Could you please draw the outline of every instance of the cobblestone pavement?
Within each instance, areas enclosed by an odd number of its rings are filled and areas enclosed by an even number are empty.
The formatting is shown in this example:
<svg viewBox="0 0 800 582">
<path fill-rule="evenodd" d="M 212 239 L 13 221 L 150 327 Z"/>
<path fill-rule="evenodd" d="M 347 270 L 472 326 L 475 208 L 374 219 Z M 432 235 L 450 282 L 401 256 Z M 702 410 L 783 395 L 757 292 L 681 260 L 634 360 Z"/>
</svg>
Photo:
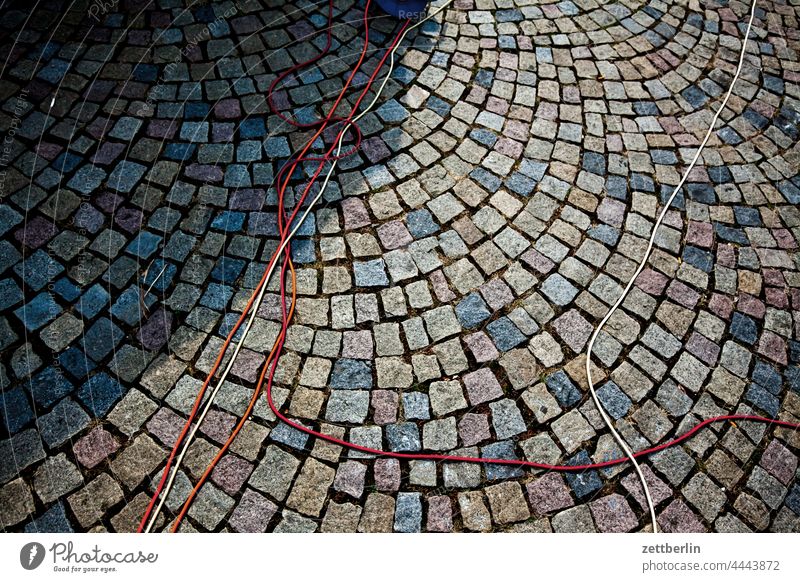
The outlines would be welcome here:
<svg viewBox="0 0 800 582">
<path fill-rule="evenodd" d="M 716 0 L 459 0 L 414 34 L 375 111 L 362 119 L 363 148 L 339 164 L 324 200 L 291 248 L 298 271 L 297 311 L 278 373 L 277 401 L 292 418 L 360 444 L 396 451 L 424 451 L 580 464 L 621 454 L 588 395 L 584 367 L 588 337 L 634 271 L 662 203 L 677 183 L 734 76 L 750 3 Z M 0 523 L 9 531 L 134 531 L 207 371 L 276 247 L 275 192 L 268 187 L 285 158 L 311 136 L 270 115 L 265 93 L 275 74 L 318 53 L 325 43 L 326 2 L 138 0 L 118 3 L 42 3 L 2 9 L 2 196 L 0 211 L 0 385 Z M 663 442 L 715 414 L 752 413 L 796 421 L 800 416 L 800 148 L 800 1 L 759 0 L 745 65 L 721 122 L 660 231 L 650 263 L 597 342 L 593 356 L 601 400 L 634 450 Z M 650 527 L 640 485 L 631 466 L 572 474 L 464 464 L 365 458 L 278 424 L 263 400 L 192 506 L 183 531 L 639 531 Z M 643 461 L 663 531 L 799 531 L 798 434 L 747 422 L 717 424 L 686 443 Z M 252 332 L 182 468 L 159 528 L 166 526 L 243 411 L 280 325 L 275 281 Z M 307 121 L 319 116 L 341 87 L 363 44 L 362 2 L 336 0 L 333 52 L 276 95 L 278 108 Z M 397 28 L 389 17 L 371 20 L 369 74 Z"/>
</svg>

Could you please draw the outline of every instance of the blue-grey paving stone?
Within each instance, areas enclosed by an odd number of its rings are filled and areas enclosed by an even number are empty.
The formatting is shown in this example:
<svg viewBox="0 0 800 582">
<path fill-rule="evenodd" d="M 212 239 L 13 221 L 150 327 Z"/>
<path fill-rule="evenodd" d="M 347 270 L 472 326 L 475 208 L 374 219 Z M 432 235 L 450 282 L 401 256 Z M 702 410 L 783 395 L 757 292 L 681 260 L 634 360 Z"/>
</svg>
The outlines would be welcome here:
<svg viewBox="0 0 800 582">
<path fill-rule="evenodd" d="M 563 370 L 559 370 L 548 377 L 545 381 L 546 386 L 562 407 L 571 407 L 580 401 L 581 396 L 580 392 Z"/>
<path fill-rule="evenodd" d="M 480 69 L 475 76 L 475 81 L 478 85 L 486 88 L 491 87 L 494 77 L 494 71 L 487 69 Z"/>
<path fill-rule="evenodd" d="M 53 320 L 60 314 L 61 309 L 50 294 L 45 292 L 36 296 L 28 303 L 16 309 L 14 313 L 18 319 L 22 322 L 29 331 L 33 331 Z"/>
<path fill-rule="evenodd" d="M 95 369 L 96 365 L 82 350 L 75 346 L 71 346 L 59 355 L 58 360 L 63 369 L 74 378 L 81 380 L 85 378 Z"/>
<path fill-rule="evenodd" d="M 389 280 L 385 270 L 385 264 L 382 258 L 368 261 L 354 261 L 353 264 L 354 277 L 356 286 L 361 287 L 384 287 L 389 285 Z"/>
<path fill-rule="evenodd" d="M 500 187 L 502 182 L 499 178 L 482 167 L 479 166 L 472 171 L 469 175 L 473 179 L 485 189 L 490 192 L 496 192 Z"/>
<path fill-rule="evenodd" d="M 31 378 L 30 382 L 26 384 L 35 403 L 40 407 L 48 407 L 74 390 L 74 386 L 70 381 L 59 369 L 54 366 L 49 366 Z"/>
<path fill-rule="evenodd" d="M 223 183 L 226 187 L 235 188 L 240 188 L 252 186 L 249 172 L 247 166 L 239 164 L 229 164 L 226 168 Z"/>
<path fill-rule="evenodd" d="M 693 246 L 687 245 L 684 249 L 682 257 L 685 262 L 709 274 L 713 268 L 714 262 L 714 257 L 710 252 Z"/>
<path fill-rule="evenodd" d="M 781 193 L 785 196 L 787 200 L 793 204 L 800 204 L 800 186 L 797 185 L 787 180 L 778 183 L 776 186 Z"/>
<path fill-rule="evenodd" d="M 456 305 L 455 310 L 456 315 L 460 323 L 463 327 L 468 329 L 475 328 L 492 315 L 487 305 L 478 293 L 472 292 Z"/>
<path fill-rule="evenodd" d="M 406 217 L 406 225 L 411 235 L 416 239 L 427 237 L 439 231 L 439 226 L 434 220 L 430 212 L 424 208 L 416 211 L 409 212 Z"/>
<path fill-rule="evenodd" d="M 672 151 L 668 150 L 651 150 L 650 154 L 652 159 L 655 164 L 666 165 L 674 165 L 678 162 L 676 154 Z"/>
<path fill-rule="evenodd" d="M 272 158 L 288 158 L 291 153 L 290 147 L 288 141 L 285 137 L 269 137 L 264 142 L 264 149 L 267 155 Z"/>
<path fill-rule="evenodd" d="M 336 361 L 331 372 L 330 387 L 337 389 L 371 389 L 373 384 L 371 364 L 367 361 L 343 358 Z"/>
<path fill-rule="evenodd" d="M 301 431 L 282 422 L 280 422 L 270 433 L 270 439 L 274 441 L 278 442 L 299 450 L 303 450 L 305 448 L 309 435 Z"/>
<path fill-rule="evenodd" d="M 189 143 L 177 142 L 179 143 L 171 143 L 166 146 L 164 153 L 164 157 L 169 160 L 176 161 L 186 161 L 191 159 L 194 155 L 197 149 L 197 144 Z"/>
<path fill-rule="evenodd" d="M 609 196 L 621 200 L 627 200 L 628 194 L 628 185 L 625 177 L 612 175 L 607 178 L 605 187 Z"/>
<path fill-rule="evenodd" d="M 119 327 L 110 320 L 106 318 L 101 318 L 86 331 L 82 342 L 82 346 L 86 354 L 95 361 L 98 362 L 108 355 L 120 342 L 124 338 L 125 334 Z"/>
<path fill-rule="evenodd" d="M 790 361 L 796 363 L 800 362 L 800 341 L 790 340 L 789 343 L 789 357 Z"/>
<path fill-rule="evenodd" d="M 223 285 L 216 283 L 210 283 L 206 291 L 201 298 L 200 304 L 211 309 L 219 311 L 224 310 L 233 295 L 234 290 L 231 286 Z"/>
<path fill-rule="evenodd" d="M 142 231 L 129 244 L 126 248 L 126 252 L 134 255 L 142 259 L 148 259 L 157 249 L 162 240 L 162 237 L 146 231 Z"/>
<path fill-rule="evenodd" d="M 416 424 L 411 422 L 403 422 L 405 423 L 392 424 L 386 425 L 385 430 L 387 441 L 391 450 L 397 452 L 408 452 L 420 450 L 421 444 L 419 430 Z"/>
<path fill-rule="evenodd" d="M 556 304 L 562 306 L 566 306 L 574 299 L 579 290 L 573 286 L 568 280 L 558 273 L 554 273 L 547 278 L 541 285 L 541 291 Z"/>
<path fill-rule="evenodd" d="M 246 265 L 245 261 L 229 257 L 220 257 L 210 275 L 212 279 L 228 285 L 233 284 L 243 271 Z"/>
<path fill-rule="evenodd" d="M 520 172 L 515 172 L 503 183 L 513 192 L 522 196 L 528 196 L 532 193 L 538 181 L 525 175 Z"/>
<path fill-rule="evenodd" d="M 59 446 L 77 434 L 89 425 L 90 418 L 87 414 L 76 402 L 69 398 L 65 398 L 55 405 L 50 412 L 38 418 L 37 424 L 42 438 L 47 445 L 52 448 Z"/>
<path fill-rule="evenodd" d="M 11 328 L 7 319 L 5 318 L 0 318 L 0 350 L 4 350 L 20 338 Z"/>
<path fill-rule="evenodd" d="M 586 232 L 590 237 L 603 243 L 610 246 L 614 246 L 620 238 L 620 231 L 617 229 L 608 225 L 602 224 L 591 228 Z"/>
<path fill-rule="evenodd" d="M 794 484 L 787 495 L 784 500 L 785 505 L 795 513 L 795 514 L 800 515 L 800 484 Z"/>
<path fill-rule="evenodd" d="M 57 157 L 51 164 L 51 167 L 56 170 L 57 174 L 66 174 L 71 172 L 79 165 L 83 158 L 72 152 L 64 152 Z"/>
<path fill-rule="evenodd" d="M 76 172 L 74 176 L 67 183 L 67 187 L 76 190 L 82 194 L 87 195 L 97 190 L 106 178 L 106 174 L 104 170 L 95 166 L 86 165 Z"/>
<path fill-rule="evenodd" d="M 245 213 L 233 211 L 223 211 L 217 215 L 211 223 L 212 228 L 226 232 L 237 232 L 241 231 L 245 217 Z"/>
<path fill-rule="evenodd" d="M 430 419 L 430 407 L 428 395 L 422 392 L 406 392 L 402 394 L 404 418 L 408 420 L 426 420 Z"/>
<path fill-rule="evenodd" d="M 15 265 L 14 270 L 25 282 L 26 292 L 35 291 L 39 291 L 49 282 L 64 271 L 64 267 L 41 249 L 35 252 L 27 258 L 21 263 Z"/>
<path fill-rule="evenodd" d="M 470 133 L 470 137 L 477 142 L 487 147 L 492 148 L 499 138 L 492 131 L 482 128 L 478 129 L 473 129 Z"/>
<path fill-rule="evenodd" d="M 717 131 L 718 136 L 727 144 L 732 145 L 738 145 L 744 141 L 742 137 L 732 128 L 728 125 L 725 126 Z"/>
<path fill-rule="evenodd" d="M 425 104 L 427 109 L 429 109 L 433 111 L 442 117 L 446 117 L 449 113 L 452 107 L 449 104 L 435 96 L 430 96 Z"/>
<path fill-rule="evenodd" d="M 508 317 L 504 316 L 486 325 L 486 330 L 498 349 L 503 352 L 508 351 L 526 341 L 526 337 L 511 321 Z"/>
<path fill-rule="evenodd" d="M 291 250 L 292 260 L 296 263 L 303 263 L 301 264 L 311 263 L 316 261 L 315 245 L 313 240 L 304 238 L 294 240 L 291 246 Z"/>
<path fill-rule="evenodd" d="M 653 179 L 647 175 L 636 173 L 632 173 L 630 177 L 630 187 L 632 191 L 655 192 L 655 185 Z"/>
<path fill-rule="evenodd" d="M 390 123 L 394 123 L 403 121 L 409 117 L 408 111 L 398 102 L 394 98 L 384 104 L 376 110 L 376 114 L 385 122 Z"/>
<path fill-rule="evenodd" d="M 63 79 L 70 67 L 70 62 L 59 59 L 52 59 L 49 63 L 38 72 L 36 76 L 56 86 Z"/>
<path fill-rule="evenodd" d="M 744 246 L 749 246 L 749 240 L 741 229 L 729 227 L 716 222 L 713 222 L 715 234 L 724 241 L 731 242 Z"/>
<path fill-rule="evenodd" d="M 123 395 L 123 387 L 117 380 L 104 372 L 101 372 L 91 377 L 88 381 L 83 384 L 77 393 L 77 397 L 80 401 L 92 414 L 95 418 L 104 417 L 112 407 Z"/>
<path fill-rule="evenodd" d="M 582 164 L 583 169 L 591 173 L 599 175 L 606 175 L 606 161 L 605 156 L 599 153 L 588 151 L 584 153 Z"/>
<path fill-rule="evenodd" d="M 597 470 L 587 470 L 578 472 L 568 472 L 565 476 L 568 484 L 578 498 L 582 499 L 591 495 L 602 488 L 602 481 Z M 567 461 L 567 465 L 582 465 L 589 464 L 593 462 L 586 451 L 581 451 Z"/>
<path fill-rule="evenodd" d="M 110 187 L 120 192 L 127 193 L 131 192 L 143 175 L 147 169 L 145 166 L 131 161 L 121 161 L 115 168 L 109 176 L 107 182 Z"/>
<path fill-rule="evenodd" d="M 76 306 L 77 310 L 86 318 L 91 319 L 95 317 L 106 305 L 110 299 L 110 295 L 103 286 L 99 284 L 95 284 L 84 292 Z"/>
<path fill-rule="evenodd" d="M 421 494 L 414 492 L 402 492 L 397 494 L 394 522 L 394 531 L 404 533 L 418 533 L 421 531 L 422 519 L 422 509 Z"/>
<path fill-rule="evenodd" d="M 755 364 L 752 376 L 752 380 L 772 393 L 779 396 L 781 390 L 782 380 L 781 376 L 774 367 L 758 359 Z"/>
<path fill-rule="evenodd" d="M 7 439 L 0 441 L 0 483 L 5 483 L 11 478 L 16 476 L 27 467 L 45 458 L 41 436 L 36 428 L 29 428 Z"/>
<path fill-rule="evenodd" d="M 743 117 L 752 125 L 758 130 L 762 130 L 769 126 L 769 119 L 754 110 L 748 107 L 743 113 Z"/>
<path fill-rule="evenodd" d="M 725 166 L 713 166 L 706 169 L 711 180 L 715 183 L 726 183 L 732 181 L 732 176 L 730 170 Z"/>
<path fill-rule="evenodd" d="M 514 443 L 509 440 L 501 441 L 482 447 L 481 454 L 481 458 L 504 459 L 508 460 L 517 459 L 514 449 Z M 523 476 L 523 471 L 520 467 L 512 465 L 492 464 L 484 464 L 487 480 L 497 480 L 502 479 L 517 478 Z"/>
<path fill-rule="evenodd" d="M 25 533 L 72 533 L 74 531 L 65 512 L 62 502 L 58 501 L 38 517 L 35 518 L 25 525 L 24 529 Z"/>
<path fill-rule="evenodd" d="M 795 365 L 787 368 L 785 372 L 785 376 L 786 382 L 789 388 L 794 391 L 800 393 L 800 366 Z"/>
<path fill-rule="evenodd" d="M 645 102 L 642 101 L 633 103 L 633 107 L 636 114 L 642 116 L 652 116 L 659 115 L 660 112 L 655 102 L 649 101 Z"/>
<path fill-rule="evenodd" d="M 709 184 L 705 183 L 690 183 L 685 186 L 687 194 L 690 199 L 703 204 L 714 204 L 716 201 L 716 194 L 713 187 Z"/>
<path fill-rule="evenodd" d="M 0 205 L 0 235 L 4 234 L 23 221 L 23 216 L 6 204 Z"/>
<path fill-rule="evenodd" d="M 597 395 L 607 412 L 615 419 L 619 419 L 625 416 L 630 409 L 632 403 L 629 397 L 612 381 L 608 381 L 597 390 Z"/>
<path fill-rule="evenodd" d="M 778 398 L 757 384 L 750 384 L 745 395 L 745 401 L 766 412 L 770 417 L 775 418 L 779 412 L 780 406 L 780 402 Z"/>
<path fill-rule="evenodd" d="M 111 307 L 110 312 L 116 320 L 120 320 L 132 326 L 140 323 L 144 315 L 140 300 L 141 301 L 139 289 L 134 287 L 130 287 L 120 294 L 117 300 Z M 152 297 L 144 302 L 148 308 L 152 303 L 154 299 Z"/>
<path fill-rule="evenodd" d="M 69 302 L 72 302 L 80 296 L 81 292 L 81 288 L 74 284 L 68 279 L 64 277 L 56 281 L 53 287 L 53 291 L 59 295 L 63 299 Z"/>
<path fill-rule="evenodd" d="M 757 227 L 762 225 L 761 218 L 758 209 L 739 206 L 733 207 L 737 224 L 744 226 Z"/>
<path fill-rule="evenodd" d="M 3 392 L 0 396 L 0 426 L 4 426 L 8 433 L 12 435 L 18 432 L 34 419 L 33 412 L 25 392 L 19 387 Z"/>
<path fill-rule="evenodd" d="M 739 312 L 735 312 L 732 317 L 730 327 L 730 332 L 733 337 L 742 342 L 750 345 L 754 344 L 757 338 L 757 329 L 755 321 L 751 318 L 742 314 Z"/>
<path fill-rule="evenodd" d="M 534 161 L 527 159 L 523 159 L 520 163 L 518 170 L 521 173 L 531 178 L 537 182 L 542 179 L 547 169 L 548 165 L 546 162 Z"/>
</svg>

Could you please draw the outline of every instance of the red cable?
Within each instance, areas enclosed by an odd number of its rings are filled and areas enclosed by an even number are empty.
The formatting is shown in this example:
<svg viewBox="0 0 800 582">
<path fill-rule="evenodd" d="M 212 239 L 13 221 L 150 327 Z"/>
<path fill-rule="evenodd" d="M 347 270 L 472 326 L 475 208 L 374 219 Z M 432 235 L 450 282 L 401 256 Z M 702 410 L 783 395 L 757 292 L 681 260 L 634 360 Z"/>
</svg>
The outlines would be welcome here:
<svg viewBox="0 0 800 582">
<path fill-rule="evenodd" d="M 265 279 L 269 270 L 278 258 L 277 252 L 271 260 L 258 285 L 245 307 L 241 315 L 227 337 L 214 364 L 200 390 L 187 420 L 173 447 L 162 474 L 161 479 L 140 522 L 137 532 L 142 532 L 160 494 L 165 486 L 171 465 L 197 413 L 200 404 L 211 379 L 217 371 L 227 349 L 250 309 L 262 286 L 266 283 Z M 368 12 L 371 0 L 367 0 L 364 12 L 364 22 L 366 29 L 364 45 L 359 59 L 331 110 L 315 134 L 304 148 L 297 160 L 288 162 L 291 167 L 295 168 L 316 139 L 324 130 L 327 124 L 326 120 L 332 119 L 351 82 L 360 68 L 368 49 Z M 283 196 L 293 170 L 279 189 L 279 212 L 278 219 L 280 225 L 283 206 Z M 302 203 L 302 197 L 297 205 L 289 224 L 294 218 Z M 285 235 L 281 241 L 285 240 Z"/>
</svg>

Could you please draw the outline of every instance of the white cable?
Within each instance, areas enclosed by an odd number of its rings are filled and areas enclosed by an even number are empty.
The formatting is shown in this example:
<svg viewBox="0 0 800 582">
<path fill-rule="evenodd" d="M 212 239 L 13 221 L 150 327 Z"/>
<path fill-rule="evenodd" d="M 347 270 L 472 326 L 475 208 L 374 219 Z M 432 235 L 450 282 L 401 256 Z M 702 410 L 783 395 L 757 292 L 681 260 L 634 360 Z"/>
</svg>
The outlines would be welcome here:
<svg viewBox="0 0 800 582">
<path fill-rule="evenodd" d="M 159 502 L 150 518 L 144 533 L 150 532 L 171 490 L 183 459 L 196 433 L 210 409 L 220 389 L 233 366 L 237 356 L 254 322 L 267 287 L 278 261 L 276 259 L 269 269 L 263 285 L 255 301 L 251 307 L 252 311 L 244 330 L 224 371 L 210 395 L 202 411 L 184 442 L 182 449 L 176 460 L 167 483 L 161 494 Z M 395 54 L 399 49 L 407 34 L 435 16 L 454 1 L 447 0 L 439 8 L 407 29 L 400 38 L 390 55 L 390 65 L 387 73 L 372 101 L 363 111 L 345 125 L 339 133 L 336 156 L 340 154 L 344 137 L 348 129 L 370 111 L 379 98 L 393 72 Z M 338 161 L 334 158 L 320 189 L 285 240 L 275 252 L 275 258 L 279 257 L 285 248 L 303 224 L 313 208 L 321 199 L 330 180 Z"/>
<path fill-rule="evenodd" d="M 641 469 L 634 456 L 633 452 L 622 437 L 614 427 L 612 422 L 602 405 L 596 393 L 592 379 L 591 366 L 591 355 L 593 346 L 600 332 L 613 314 L 623 302 L 638 276 L 644 268 L 652 251 L 658 230 L 675 198 L 697 162 L 703 149 L 709 140 L 721 113 L 725 108 L 742 68 L 756 7 L 756 0 L 752 1 L 750 16 L 742 43 L 742 48 L 737 69 L 725 96 L 720 106 L 715 113 L 707 133 L 696 151 L 692 160 L 675 189 L 666 202 L 652 230 L 646 251 L 634 274 L 630 279 L 623 292 L 594 331 L 587 347 L 586 370 L 589 389 L 593 399 L 606 425 L 613 436 L 633 465 L 641 482 L 649 509 L 652 523 L 653 534 L 658 532 L 655 508 L 649 489 Z"/>
</svg>

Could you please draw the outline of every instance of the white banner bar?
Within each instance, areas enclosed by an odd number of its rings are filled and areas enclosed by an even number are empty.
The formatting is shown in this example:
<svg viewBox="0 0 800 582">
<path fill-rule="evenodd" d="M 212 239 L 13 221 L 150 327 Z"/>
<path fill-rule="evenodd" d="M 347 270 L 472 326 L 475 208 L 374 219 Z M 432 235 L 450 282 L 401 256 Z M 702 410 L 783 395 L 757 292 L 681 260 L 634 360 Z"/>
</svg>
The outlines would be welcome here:
<svg viewBox="0 0 800 582">
<path fill-rule="evenodd" d="M 671 580 L 769 581 L 799 580 L 798 534 L 702 534 L 680 535 L 616 534 L 448 534 L 370 534 L 212 534 L 150 535 L 124 534 L 5 534 L 0 537 L 0 571 L 4 580 L 65 580 L 94 579 L 114 581 L 174 580 L 277 580 L 283 582 L 422 579 L 429 580 L 501 580 L 504 575 L 523 580 L 573 580 L 582 575 L 589 580 Z"/>
</svg>

